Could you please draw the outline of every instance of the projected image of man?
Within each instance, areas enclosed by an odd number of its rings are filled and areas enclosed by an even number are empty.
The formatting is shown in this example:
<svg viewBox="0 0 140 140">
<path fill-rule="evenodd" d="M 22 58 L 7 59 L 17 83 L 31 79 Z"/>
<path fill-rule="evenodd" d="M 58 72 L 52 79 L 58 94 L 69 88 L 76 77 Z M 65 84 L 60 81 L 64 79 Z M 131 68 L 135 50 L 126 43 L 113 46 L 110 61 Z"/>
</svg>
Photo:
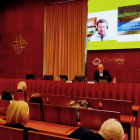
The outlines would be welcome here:
<svg viewBox="0 0 140 140">
<path fill-rule="evenodd" d="M 109 36 L 107 34 L 108 25 L 106 20 L 105 19 L 102 19 L 98 20 L 98 21 L 96 25 L 97 25 L 97 30 L 95 34 L 91 36 L 90 41 L 98 41 L 111 40 Z"/>
</svg>

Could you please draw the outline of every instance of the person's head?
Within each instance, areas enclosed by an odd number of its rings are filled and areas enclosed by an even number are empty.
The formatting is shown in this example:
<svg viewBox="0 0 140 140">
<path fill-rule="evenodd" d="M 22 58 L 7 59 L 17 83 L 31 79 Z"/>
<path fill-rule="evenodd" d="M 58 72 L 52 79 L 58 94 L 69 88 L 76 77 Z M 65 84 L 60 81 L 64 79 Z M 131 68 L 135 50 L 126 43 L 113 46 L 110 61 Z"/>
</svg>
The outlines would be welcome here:
<svg viewBox="0 0 140 140">
<path fill-rule="evenodd" d="M 13 97 L 13 91 L 9 89 L 5 89 L 2 93 L 2 97 L 1 100 L 12 100 L 13 99 L 12 95 Z"/>
<path fill-rule="evenodd" d="M 31 95 L 29 102 L 34 103 L 39 103 L 42 108 L 43 102 L 42 95 L 39 93 L 35 93 Z"/>
<path fill-rule="evenodd" d="M 27 90 L 27 86 L 25 82 L 24 81 L 20 81 L 22 82 L 19 82 L 17 86 L 17 90 L 23 90 L 25 93 Z"/>
<path fill-rule="evenodd" d="M 29 107 L 27 103 L 23 101 L 12 101 L 14 102 L 10 103 L 7 109 L 6 116 L 6 123 L 9 124 L 13 125 L 16 124 L 20 124 L 24 126 L 26 125 L 29 119 Z"/>
<path fill-rule="evenodd" d="M 98 33 L 102 36 L 106 33 L 107 25 L 107 21 L 104 19 L 100 19 L 97 23 L 97 25 Z"/>
<path fill-rule="evenodd" d="M 101 64 L 99 64 L 98 67 L 99 72 L 103 72 L 103 65 Z"/>
<path fill-rule="evenodd" d="M 122 126 L 120 122 L 115 119 L 111 118 L 111 119 L 106 120 L 102 125 L 98 133 L 106 140 L 122 140 L 122 139 L 124 135 L 124 131 Z"/>
</svg>

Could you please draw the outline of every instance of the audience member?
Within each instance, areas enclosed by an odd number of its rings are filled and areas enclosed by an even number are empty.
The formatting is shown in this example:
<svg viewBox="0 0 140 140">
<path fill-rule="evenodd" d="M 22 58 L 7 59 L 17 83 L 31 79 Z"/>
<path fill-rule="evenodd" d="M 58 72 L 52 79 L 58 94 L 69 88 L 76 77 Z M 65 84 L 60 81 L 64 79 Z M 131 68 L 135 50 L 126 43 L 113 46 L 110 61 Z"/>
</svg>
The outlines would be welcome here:
<svg viewBox="0 0 140 140">
<path fill-rule="evenodd" d="M 35 93 L 31 95 L 29 102 L 34 103 L 39 103 L 41 108 L 41 112 L 43 109 L 42 110 L 43 102 L 42 95 L 39 93 Z"/>
<path fill-rule="evenodd" d="M 1 100 L 13 100 L 13 91 L 9 89 L 5 89 L 2 93 L 2 97 Z"/>
<path fill-rule="evenodd" d="M 25 126 L 29 120 L 29 107 L 27 103 L 23 101 L 14 101 L 10 104 L 9 105 L 7 109 L 6 116 L 6 122 L 5 126 L 17 128 L 22 129 L 24 129 L 24 140 L 28 140 L 28 132 L 29 130 L 34 131 L 38 131 L 32 128 L 25 127 Z"/>
<path fill-rule="evenodd" d="M 26 96 L 27 86 L 25 82 L 23 81 L 22 81 L 18 83 L 17 88 L 17 92 L 24 92 L 25 102 L 26 100 Z"/>
<path fill-rule="evenodd" d="M 81 127 L 76 130 L 69 135 L 68 137 L 73 138 L 84 140 L 122 140 L 122 139 L 124 135 L 124 131 L 122 126 L 120 122 L 115 119 L 109 119 L 105 121 L 102 125 L 99 131 L 97 132 L 99 133 L 95 133 L 85 127 Z"/>
</svg>

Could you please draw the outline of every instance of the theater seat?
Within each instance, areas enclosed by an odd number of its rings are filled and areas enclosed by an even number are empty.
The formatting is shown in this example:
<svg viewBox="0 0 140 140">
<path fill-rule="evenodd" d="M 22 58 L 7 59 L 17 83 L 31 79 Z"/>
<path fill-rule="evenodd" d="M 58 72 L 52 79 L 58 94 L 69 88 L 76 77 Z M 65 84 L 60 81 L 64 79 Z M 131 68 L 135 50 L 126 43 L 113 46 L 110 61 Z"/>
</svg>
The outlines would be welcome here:
<svg viewBox="0 0 140 140">
<path fill-rule="evenodd" d="M 0 100 L 0 115 L 2 115 L 6 116 L 6 114 L 7 108 L 10 103 L 10 101 L 8 100 Z"/>
<path fill-rule="evenodd" d="M 42 133 L 29 131 L 28 134 L 28 140 L 75 140 L 77 139 L 70 138 L 59 136 L 52 135 L 48 134 L 44 134 Z"/>
<path fill-rule="evenodd" d="M 24 133 L 22 129 L 12 128 L 13 127 L 0 126 L 0 140 L 24 140 Z"/>
</svg>

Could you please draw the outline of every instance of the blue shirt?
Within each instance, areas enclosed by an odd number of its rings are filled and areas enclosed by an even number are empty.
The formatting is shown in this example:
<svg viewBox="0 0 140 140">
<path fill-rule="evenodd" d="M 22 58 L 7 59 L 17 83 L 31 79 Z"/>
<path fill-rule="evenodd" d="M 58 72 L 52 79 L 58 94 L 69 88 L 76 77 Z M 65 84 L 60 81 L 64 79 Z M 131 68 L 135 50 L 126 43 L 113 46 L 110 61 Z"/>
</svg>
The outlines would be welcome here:
<svg viewBox="0 0 140 140">
<path fill-rule="evenodd" d="M 90 37 L 90 41 L 98 41 L 111 40 L 111 38 L 106 35 L 108 34 L 104 34 L 102 37 L 100 34 L 99 35 L 97 31 L 95 34 Z"/>
</svg>

